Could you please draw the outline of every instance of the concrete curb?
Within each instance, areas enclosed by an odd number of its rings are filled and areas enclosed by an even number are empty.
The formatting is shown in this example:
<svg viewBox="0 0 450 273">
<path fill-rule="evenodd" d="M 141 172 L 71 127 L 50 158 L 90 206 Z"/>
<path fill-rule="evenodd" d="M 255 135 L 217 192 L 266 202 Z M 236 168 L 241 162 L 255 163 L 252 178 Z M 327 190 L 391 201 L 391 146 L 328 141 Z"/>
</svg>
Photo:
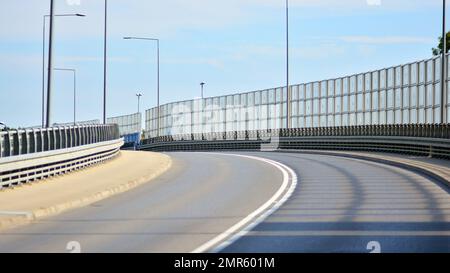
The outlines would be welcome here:
<svg viewBox="0 0 450 273">
<path fill-rule="evenodd" d="M 285 153 L 292 153 L 315 154 L 320 155 L 335 156 L 349 158 L 357 159 L 379 163 L 397 167 L 411 171 L 422 175 L 427 177 L 436 182 L 440 185 L 446 188 L 447 191 L 450 190 L 450 181 L 445 177 L 431 170 L 419 166 L 393 160 L 380 158 L 368 155 L 354 154 L 342 152 L 324 151 L 298 150 L 299 151 L 289 150 L 278 150 L 274 152 Z"/>
<path fill-rule="evenodd" d="M 9 228 L 15 227 L 33 222 L 34 221 L 44 218 L 51 217 L 70 210 L 87 206 L 110 197 L 129 191 L 154 179 L 170 169 L 172 165 L 172 161 L 169 156 L 162 154 L 165 160 L 164 166 L 153 173 L 128 182 L 81 198 L 76 200 L 72 200 L 65 203 L 58 204 L 45 208 L 41 208 L 27 212 L 25 212 L 28 216 L 21 216 L 5 217 L 3 220 L 0 215 L 0 231 Z"/>
</svg>

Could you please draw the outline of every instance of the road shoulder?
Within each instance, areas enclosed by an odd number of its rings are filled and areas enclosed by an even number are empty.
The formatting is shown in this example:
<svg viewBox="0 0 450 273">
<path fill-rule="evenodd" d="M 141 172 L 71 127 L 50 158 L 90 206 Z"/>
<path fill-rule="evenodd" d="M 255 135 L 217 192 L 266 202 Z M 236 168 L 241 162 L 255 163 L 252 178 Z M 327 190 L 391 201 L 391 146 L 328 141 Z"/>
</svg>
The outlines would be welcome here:
<svg viewBox="0 0 450 273">
<path fill-rule="evenodd" d="M 147 152 L 140 152 L 123 151 L 114 159 L 93 167 L 42 181 L 23 185 L 10 189 L 0 191 L 0 231 L 12 227 L 25 224 L 38 219 L 56 215 L 69 210 L 86 206 L 117 194 L 128 191 L 152 180 L 161 175 L 171 167 L 172 161 L 170 157 L 164 154 Z"/>
<path fill-rule="evenodd" d="M 381 163 L 406 169 L 426 176 L 438 182 L 447 189 L 450 189 L 450 161 L 441 159 L 399 154 L 368 152 L 346 151 L 336 151 L 304 150 L 280 150 L 277 152 L 286 153 L 300 153 L 324 155 L 345 157 Z"/>
</svg>

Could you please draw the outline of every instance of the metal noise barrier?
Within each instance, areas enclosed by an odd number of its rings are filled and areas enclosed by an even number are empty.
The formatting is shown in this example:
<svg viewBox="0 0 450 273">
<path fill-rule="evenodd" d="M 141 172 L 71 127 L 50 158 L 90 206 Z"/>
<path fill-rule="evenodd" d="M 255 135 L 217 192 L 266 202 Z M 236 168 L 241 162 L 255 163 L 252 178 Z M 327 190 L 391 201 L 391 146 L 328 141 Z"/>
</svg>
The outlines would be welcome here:
<svg viewBox="0 0 450 273">
<path fill-rule="evenodd" d="M 0 132 L 0 188 L 9 187 L 66 173 L 93 165 L 115 157 L 119 152 L 124 140 L 120 138 L 118 126 L 114 124 L 96 125 L 64 126 L 59 127 L 17 130 Z"/>
<path fill-rule="evenodd" d="M 153 138 L 144 140 L 141 146 L 141 150 L 165 151 L 210 150 L 261 150 L 271 144 L 274 150 L 282 149 L 350 150 L 385 152 L 392 152 L 446 158 L 450 158 L 450 124 L 432 124 L 410 125 L 379 125 L 310 128 L 240 131 L 222 133 L 188 134 Z"/>
</svg>

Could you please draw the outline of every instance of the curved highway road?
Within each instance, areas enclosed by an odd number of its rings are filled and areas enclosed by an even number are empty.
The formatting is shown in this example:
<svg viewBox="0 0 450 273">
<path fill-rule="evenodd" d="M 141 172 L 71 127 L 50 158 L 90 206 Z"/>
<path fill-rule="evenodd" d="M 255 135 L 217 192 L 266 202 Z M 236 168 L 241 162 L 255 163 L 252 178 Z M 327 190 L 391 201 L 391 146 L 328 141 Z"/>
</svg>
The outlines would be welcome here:
<svg viewBox="0 0 450 273">
<path fill-rule="evenodd" d="M 222 251 L 227 252 L 378 252 L 450 252 L 450 197 L 448 188 L 435 183 L 424 177 L 407 170 L 362 160 L 320 155 L 296 154 L 276 154 L 263 155 L 292 167 L 298 174 L 298 186 L 292 197 L 275 213 L 241 239 Z"/>
<path fill-rule="evenodd" d="M 244 153 L 253 156 L 267 158 L 282 163 L 294 170 L 298 177 L 298 184 L 291 197 L 271 215 L 243 236 L 224 248 L 215 243 L 208 251 L 239 252 L 369 252 L 368 245 L 384 252 L 450 252 L 450 198 L 448 190 L 417 174 L 394 167 L 358 160 L 320 155 L 265 153 Z M 274 165 L 250 158 L 218 154 L 194 153 L 170 153 L 174 162 L 172 169 L 157 179 L 134 190 L 58 216 L 39 221 L 28 226 L 0 232 L 0 252 L 66 252 L 67 243 L 73 241 L 80 243 L 82 252 L 189 252 L 209 244 L 263 205 L 285 186 L 286 174 Z"/>
</svg>

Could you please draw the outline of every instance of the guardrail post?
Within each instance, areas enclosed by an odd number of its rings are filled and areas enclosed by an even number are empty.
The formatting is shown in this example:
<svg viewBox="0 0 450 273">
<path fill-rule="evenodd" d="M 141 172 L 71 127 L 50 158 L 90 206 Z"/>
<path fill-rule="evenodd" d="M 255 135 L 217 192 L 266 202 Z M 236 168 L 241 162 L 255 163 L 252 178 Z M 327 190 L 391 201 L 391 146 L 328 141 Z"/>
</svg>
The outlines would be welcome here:
<svg viewBox="0 0 450 273">
<path fill-rule="evenodd" d="M 101 140 L 101 141 L 105 141 L 106 140 L 105 133 L 105 127 L 102 125 L 100 128 L 101 134 L 100 132 Z"/>
<path fill-rule="evenodd" d="M 22 149 L 21 153 L 26 154 L 30 153 L 29 152 L 29 136 L 27 131 L 25 129 L 21 134 L 22 139 L 21 143 Z"/>
<path fill-rule="evenodd" d="M 4 157 L 3 156 L 4 150 L 4 135 L 1 131 L 0 134 L 0 158 Z"/>
<path fill-rule="evenodd" d="M 85 128 L 86 128 L 83 124 L 80 128 L 80 131 L 81 141 L 80 145 L 86 145 L 86 132 Z"/>
<path fill-rule="evenodd" d="M 86 126 L 84 125 L 83 126 L 82 125 L 80 129 L 82 144 L 80 145 L 86 145 L 87 143 L 87 137 Z"/>
<path fill-rule="evenodd" d="M 86 144 L 91 144 L 91 136 L 90 129 L 90 125 L 88 125 L 85 127 L 86 135 Z"/>
<path fill-rule="evenodd" d="M 102 141 L 106 141 L 106 131 L 105 126 L 102 126 L 101 129 L 101 133 Z"/>
<path fill-rule="evenodd" d="M 41 152 L 42 150 L 42 142 L 41 129 L 38 129 L 34 131 L 35 139 L 35 152 L 38 153 L 36 152 Z"/>
<path fill-rule="evenodd" d="M 98 134 L 99 136 L 98 132 L 98 128 L 99 127 L 95 126 L 93 128 L 94 133 L 93 131 L 94 137 L 94 143 L 97 143 L 98 141 Z"/>
<path fill-rule="evenodd" d="M 90 126 L 90 136 L 91 134 L 90 140 L 91 145 L 92 143 L 96 143 L 95 138 L 95 128 L 94 126 Z"/>
<path fill-rule="evenodd" d="M 95 143 L 99 142 L 100 134 L 100 129 L 99 131 L 98 126 L 94 126 L 94 141 Z"/>
<path fill-rule="evenodd" d="M 60 143 L 59 144 L 59 148 L 57 149 L 64 149 L 65 147 L 66 138 L 65 133 L 65 128 L 64 126 L 62 127 L 58 127 L 58 134 Z"/>
<path fill-rule="evenodd" d="M 43 151 L 48 151 L 49 149 L 49 142 L 48 129 L 43 129 L 42 133 L 43 141 Z"/>
<path fill-rule="evenodd" d="M 97 134 L 96 138 L 96 142 L 98 142 L 102 141 L 101 131 L 101 127 L 96 127 L 96 136 Z"/>
<path fill-rule="evenodd" d="M 55 130 L 54 128 L 50 128 L 48 132 L 49 132 L 49 150 L 55 150 L 56 146 L 55 134 Z"/>
<path fill-rule="evenodd" d="M 439 129 L 439 125 L 435 124 L 432 124 L 431 127 L 431 133 L 433 138 L 439 138 L 440 136 L 438 129 L 439 131 L 440 127 Z"/>
<path fill-rule="evenodd" d="M 110 130 L 111 128 L 109 126 L 105 125 L 104 128 L 104 137 L 105 141 L 109 141 L 110 139 Z"/>
<path fill-rule="evenodd" d="M 64 141 L 64 147 L 62 147 L 66 149 L 69 148 L 69 140 L 68 136 L 69 136 L 67 127 L 65 125 L 63 129 Z"/>
<path fill-rule="evenodd" d="M 101 127 L 97 127 L 97 142 L 101 142 L 102 140 L 102 129 Z"/>
<path fill-rule="evenodd" d="M 66 148 L 68 148 L 72 147 L 72 141 L 71 126 L 65 128 L 66 134 L 67 144 Z"/>
<path fill-rule="evenodd" d="M 4 137 L 5 147 L 5 155 L 6 157 L 11 156 L 11 139 L 9 131 Z"/>
<path fill-rule="evenodd" d="M 36 153 L 37 151 L 37 142 L 36 144 L 37 140 L 36 133 L 35 129 L 32 129 L 30 133 L 30 140 L 31 140 L 30 144 L 31 148 L 30 146 L 31 153 Z"/>
<path fill-rule="evenodd" d="M 77 133 L 77 146 L 82 146 L 83 144 L 84 138 L 82 130 L 82 126 L 78 126 L 76 129 Z"/>
<path fill-rule="evenodd" d="M 70 130 L 70 134 L 71 142 L 70 146 L 73 147 L 77 146 L 76 145 L 76 136 L 75 127 L 71 127 Z"/>
<path fill-rule="evenodd" d="M 61 128 L 59 127 L 54 130 L 55 142 L 55 150 L 57 149 L 61 149 L 62 147 L 62 143 L 63 141 L 61 133 Z"/>
<path fill-rule="evenodd" d="M 91 143 L 97 143 L 97 142 L 95 138 L 96 138 L 96 133 L 95 126 L 91 126 Z"/>
<path fill-rule="evenodd" d="M 84 127 L 85 141 L 85 145 L 89 144 L 90 140 L 89 130 L 89 126 L 88 125 Z"/>
<path fill-rule="evenodd" d="M 20 132 L 16 131 L 10 136 L 12 137 L 11 141 L 12 149 L 12 155 L 19 155 L 20 153 L 20 146 L 19 137 L 19 133 Z"/>
</svg>

